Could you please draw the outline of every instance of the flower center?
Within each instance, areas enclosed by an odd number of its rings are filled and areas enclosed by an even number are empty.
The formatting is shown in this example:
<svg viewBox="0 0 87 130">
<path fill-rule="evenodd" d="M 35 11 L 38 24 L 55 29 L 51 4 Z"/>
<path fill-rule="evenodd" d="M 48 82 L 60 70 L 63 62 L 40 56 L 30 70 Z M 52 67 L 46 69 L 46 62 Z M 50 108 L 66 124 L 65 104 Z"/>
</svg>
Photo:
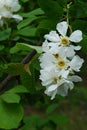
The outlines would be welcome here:
<svg viewBox="0 0 87 130">
<path fill-rule="evenodd" d="M 61 38 L 61 43 L 64 47 L 65 46 L 69 45 L 69 41 L 68 37 L 65 37 Z"/>
<path fill-rule="evenodd" d="M 8 11 L 12 12 L 11 11 L 11 7 L 9 7 L 9 6 L 4 4 L 4 6 L 7 10 Z"/>
<path fill-rule="evenodd" d="M 56 59 L 60 58 L 59 57 L 59 54 L 57 53 L 58 54 L 53 54 Z"/>
<path fill-rule="evenodd" d="M 58 77 L 54 77 L 53 80 L 55 84 L 58 82 L 59 78 Z"/>
<path fill-rule="evenodd" d="M 58 59 L 57 66 L 60 68 L 64 68 L 66 66 L 66 62 L 64 60 L 60 59 L 59 61 Z"/>
</svg>

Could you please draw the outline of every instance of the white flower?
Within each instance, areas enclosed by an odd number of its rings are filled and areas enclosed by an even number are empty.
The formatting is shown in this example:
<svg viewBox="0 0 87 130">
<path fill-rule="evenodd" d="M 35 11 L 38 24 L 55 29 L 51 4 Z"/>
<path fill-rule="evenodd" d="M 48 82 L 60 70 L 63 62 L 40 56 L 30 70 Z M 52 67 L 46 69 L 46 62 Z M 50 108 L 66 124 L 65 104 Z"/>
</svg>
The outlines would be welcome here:
<svg viewBox="0 0 87 130">
<path fill-rule="evenodd" d="M 42 48 L 43 52 L 47 52 L 48 54 L 48 52 L 52 54 L 55 54 L 60 52 L 62 56 L 62 53 L 65 53 L 66 57 L 70 57 L 69 58 L 74 56 L 76 52 L 74 51 L 77 51 L 81 49 L 81 46 L 76 46 L 72 45 L 66 46 L 58 46 L 58 44 L 56 43 L 50 42 L 50 43 L 46 40 L 45 40 L 42 45 Z"/>
<path fill-rule="evenodd" d="M 59 84 L 59 82 L 61 78 L 61 77 L 66 78 L 67 78 L 67 77 L 69 73 L 66 69 L 66 72 L 65 70 L 59 71 L 54 68 L 47 68 L 49 69 L 44 69 L 40 71 L 41 75 L 40 76 L 41 82 L 42 80 L 42 85 L 44 86 L 48 86 L 52 84 L 56 84 L 58 82 Z M 60 84 L 61 84 L 61 83 L 60 82 Z"/>
<path fill-rule="evenodd" d="M 44 55 L 43 53 L 39 59 L 41 63 L 40 65 L 43 69 L 46 68 L 50 68 L 51 67 L 52 68 L 61 69 L 65 68 L 63 69 L 67 68 L 67 64 L 68 65 L 67 63 L 70 61 L 66 58 L 65 53 L 61 53 L 63 54 L 59 53 L 54 54 L 48 53 L 44 53 Z"/>
<path fill-rule="evenodd" d="M 14 18 L 18 20 L 19 21 L 23 19 L 20 15 L 13 14 L 13 13 L 18 11 L 21 7 L 18 1 L 19 0 L 0 0 L 0 25 L 2 26 L 4 23 L 4 18 Z"/>
<path fill-rule="evenodd" d="M 62 79 L 60 81 L 60 85 L 58 84 L 51 85 L 51 86 L 46 88 L 45 93 L 46 94 L 49 96 L 51 96 L 51 100 L 53 100 L 55 98 L 56 94 L 58 94 L 62 96 L 67 96 L 69 88 L 70 90 L 73 89 L 74 85 L 73 82 Z"/>
<path fill-rule="evenodd" d="M 44 53 L 39 57 L 41 69 L 40 72 L 40 80 L 42 81 L 42 85 L 46 87 L 45 94 L 48 94 L 46 95 L 51 96 L 51 99 L 54 99 L 56 94 L 58 94 L 62 96 L 66 96 L 68 93 L 69 88 L 70 90 L 73 89 L 74 85 L 73 81 L 74 82 L 79 82 L 83 80 L 79 77 L 80 76 L 75 75 L 75 71 L 78 72 L 80 71 L 80 67 L 81 68 L 84 61 L 84 60 L 77 55 L 76 56 L 76 51 L 80 50 L 81 48 L 81 46 L 75 46 L 72 44 L 69 43 L 72 42 L 76 42 L 76 43 L 81 41 L 82 39 L 82 32 L 79 30 L 74 31 L 70 36 L 67 36 L 67 31 L 69 26 L 68 26 L 67 22 L 63 21 L 65 22 L 58 23 L 57 26 L 57 31 L 52 31 L 48 34 L 45 35 L 45 40 L 42 45 L 42 49 Z"/>
<path fill-rule="evenodd" d="M 67 36 L 67 31 L 69 26 L 68 26 L 67 22 L 63 21 L 63 22 L 58 23 L 56 28 L 58 32 L 58 34 L 56 31 L 52 31 L 48 34 L 47 34 L 43 37 L 46 37 L 44 38 L 50 41 L 51 42 L 57 43 L 59 45 L 66 46 L 70 44 L 70 42 L 75 42 L 76 43 L 81 41 L 82 39 L 82 32 L 79 30 L 74 31 L 70 36 Z"/>
<path fill-rule="evenodd" d="M 65 48 L 63 52 L 63 50 L 61 47 L 58 51 L 60 52 L 52 54 L 48 52 L 49 53 L 45 53 L 43 54 L 39 57 L 40 63 L 41 61 L 40 65 L 42 69 L 55 68 L 56 70 L 60 70 L 63 69 L 67 70 L 71 73 L 75 71 L 78 72 L 80 71 L 80 67 L 81 68 L 84 61 L 84 60 L 77 55 L 75 55 L 71 58 L 69 60 L 69 56 L 68 56 L 71 51 L 70 57 L 72 54 L 71 48 L 69 53 L 68 50 L 66 53 L 65 49 L 66 50 Z"/>
<path fill-rule="evenodd" d="M 55 69 L 51 69 L 45 70 L 46 69 L 40 71 L 40 74 L 41 72 L 40 78 L 42 81 L 42 85 L 45 86 L 46 86 L 45 94 L 48 94 L 46 95 L 51 96 L 51 100 L 54 99 L 56 94 L 58 94 L 62 96 L 66 96 L 68 93 L 68 89 L 71 89 L 69 90 L 73 89 L 74 85 L 73 82 L 78 82 L 83 80 L 78 76 L 77 75 L 69 76 L 67 75 L 69 74 L 68 71 L 63 70 L 61 71 L 56 71 Z"/>
</svg>

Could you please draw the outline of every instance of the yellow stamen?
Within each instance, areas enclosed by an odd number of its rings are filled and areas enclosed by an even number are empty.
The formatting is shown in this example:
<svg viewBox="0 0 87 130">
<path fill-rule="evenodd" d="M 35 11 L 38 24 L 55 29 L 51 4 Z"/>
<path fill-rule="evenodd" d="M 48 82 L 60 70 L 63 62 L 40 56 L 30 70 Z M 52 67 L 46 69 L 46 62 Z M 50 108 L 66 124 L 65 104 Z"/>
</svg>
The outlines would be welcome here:
<svg viewBox="0 0 87 130">
<path fill-rule="evenodd" d="M 58 82 L 59 78 L 58 77 L 54 77 L 53 80 L 55 84 Z"/>
<path fill-rule="evenodd" d="M 53 54 L 55 58 L 59 59 L 57 58 L 59 58 L 59 54 L 57 53 L 58 54 Z"/>
<path fill-rule="evenodd" d="M 65 46 L 69 45 L 69 41 L 68 37 L 62 37 L 61 39 L 61 43 L 64 47 Z"/>
<path fill-rule="evenodd" d="M 60 59 L 59 61 L 58 59 L 57 66 L 60 68 L 65 68 L 66 64 L 66 62 L 64 60 Z"/>
</svg>

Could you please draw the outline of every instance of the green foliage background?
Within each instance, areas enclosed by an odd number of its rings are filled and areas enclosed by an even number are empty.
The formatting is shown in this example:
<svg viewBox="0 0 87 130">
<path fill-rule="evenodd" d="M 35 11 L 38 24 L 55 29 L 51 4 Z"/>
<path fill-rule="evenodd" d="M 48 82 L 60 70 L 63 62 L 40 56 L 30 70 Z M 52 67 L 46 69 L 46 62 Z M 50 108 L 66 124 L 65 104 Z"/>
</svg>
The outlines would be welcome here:
<svg viewBox="0 0 87 130">
<path fill-rule="evenodd" d="M 87 128 L 87 83 L 87 53 L 87 0 L 19 0 L 22 7 L 18 13 L 23 16 L 23 20 L 19 23 L 15 23 L 15 21 L 11 19 L 6 21 L 5 27 L 0 28 L 0 83 L 4 80 L 8 74 L 14 77 L 6 83 L 4 87 L 0 86 L 0 130 L 69 130 L 67 129 L 74 130 L 86 130 Z M 83 82 L 79 84 L 75 84 L 75 88 L 70 92 L 68 96 L 64 98 L 57 95 L 55 99 L 52 102 L 44 93 L 44 87 L 42 87 L 39 78 L 39 72 L 40 68 L 38 58 L 40 54 L 40 48 L 37 47 L 37 54 L 35 50 L 34 52 L 35 54 L 30 61 L 23 64 L 20 62 L 23 61 L 24 57 L 32 52 L 32 45 L 36 46 L 41 45 L 44 40 L 44 35 L 50 31 L 56 28 L 56 24 L 59 22 L 67 19 L 66 15 L 67 11 L 67 4 L 70 4 L 69 13 L 69 20 L 73 31 L 77 29 L 82 30 L 83 34 L 83 40 L 79 43 L 82 47 L 82 51 L 78 53 L 84 58 L 85 62 L 81 71 L 80 74 L 83 79 Z M 27 42 L 28 47 L 23 46 Z M 19 44 L 22 43 L 22 45 Z"/>
</svg>

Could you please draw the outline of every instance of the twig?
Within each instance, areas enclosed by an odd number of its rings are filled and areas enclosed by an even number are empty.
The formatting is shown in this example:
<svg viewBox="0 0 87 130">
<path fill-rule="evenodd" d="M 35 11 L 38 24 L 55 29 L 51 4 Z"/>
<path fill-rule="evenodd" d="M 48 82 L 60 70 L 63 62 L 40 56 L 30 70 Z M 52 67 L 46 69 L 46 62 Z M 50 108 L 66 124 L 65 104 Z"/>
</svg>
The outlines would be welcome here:
<svg viewBox="0 0 87 130">
<path fill-rule="evenodd" d="M 34 50 L 30 52 L 21 62 L 23 64 L 27 64 L 29 61 L 30 63 L 30 61 L 33 57 L 34 55 L 35 57 L 36 51 Z M 0 84 L 0 91 L 3 89 L 8 82 L 8 81 L 12 79 L 14 77 L 12 75 L 8 75 Z"/>
</svg>

